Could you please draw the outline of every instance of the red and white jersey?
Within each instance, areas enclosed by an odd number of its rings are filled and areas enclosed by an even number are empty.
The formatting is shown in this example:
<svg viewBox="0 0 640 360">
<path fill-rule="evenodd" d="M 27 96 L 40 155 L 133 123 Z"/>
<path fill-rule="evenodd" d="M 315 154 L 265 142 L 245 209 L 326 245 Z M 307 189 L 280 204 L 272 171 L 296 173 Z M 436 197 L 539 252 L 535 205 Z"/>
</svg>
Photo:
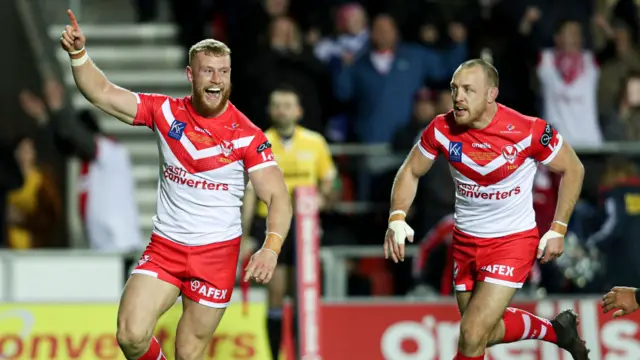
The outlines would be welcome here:
<svg viewBox="0 0 640 360">
<path fill-rule="evenodd" d="M 480 130 L 464 128 L 455 124 L 453 112 L 437 116 L 424 131 L 418 146 L 424 156 L 434 160 L 440 152 L 447 157 L 456 189 L 455 224 L 460 231 L 479 238 L 491 238 L 504 236 L 529 230 L 536 226 L 533 207 L 532 188 L 538 163 L 547 164 L 556 156 L 563 143 L 563 138 L 543 119 L 525 116 L 498 103 L 498 110 L 493 120 L 486 128 Z"/>
<path fill-rule="evenodd" d="M 241 236 L 241 207 L 247 181 L 247 173 L 270 166 L 277 166 L 269 143 L 263 132 L 233 105 L 229 103 L 227 110 L 216 118 L 207 119 L 198 115 L 191 103 L 191 97 L 178 99 L 156 94 L 138 94 L 138 109 L 133 125 L 144 125 L 156 131 L 160 156 L 160 174 L 156 214 L 153 218 L 153 232 L 164 238 L 187 245 L 200 245 L 231 240 Z"/>
</svg>

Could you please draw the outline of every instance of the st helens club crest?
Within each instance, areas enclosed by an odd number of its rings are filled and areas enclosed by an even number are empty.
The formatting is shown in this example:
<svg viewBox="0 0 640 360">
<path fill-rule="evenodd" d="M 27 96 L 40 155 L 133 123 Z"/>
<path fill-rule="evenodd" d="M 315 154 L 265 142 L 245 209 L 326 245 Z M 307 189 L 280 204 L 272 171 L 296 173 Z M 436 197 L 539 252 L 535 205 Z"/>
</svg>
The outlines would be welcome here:
<svg viewBox="0 0 640 360">
<path fill-rule="evenodd" d="M 515 145 L 505 145 L 502 150 L 502 154 L 507 161 L 508 163 L 512 164 L 515 162 L 518 152 L 518 150 Z"/>
<path fill-rule="evenodd" d="M 233 143 L 232 143 L 228 141 L 222 140 L 220 144 L 221 149 L 224 156 L 226 157 L 230 156 L 233 151 Z"/>
</svg>

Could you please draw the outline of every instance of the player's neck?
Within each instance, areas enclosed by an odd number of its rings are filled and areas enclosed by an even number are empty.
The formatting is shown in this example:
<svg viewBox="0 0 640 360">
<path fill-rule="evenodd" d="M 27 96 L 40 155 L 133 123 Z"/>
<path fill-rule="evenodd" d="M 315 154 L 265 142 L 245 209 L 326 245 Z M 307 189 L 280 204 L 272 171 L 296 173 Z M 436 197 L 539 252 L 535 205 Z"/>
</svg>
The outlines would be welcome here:
<svg viewBox="0 0 640 360">
<path fill-rule="evenodd" d="M 471 123 L 469 127 L 476 130 L 481 130 L 485 128 L 490 125 L 496 115 L 498 108 L 496 103 L 491 103 L 487 108 L 483 114 L 479 117 L 477 121 Z"/>
</svg>

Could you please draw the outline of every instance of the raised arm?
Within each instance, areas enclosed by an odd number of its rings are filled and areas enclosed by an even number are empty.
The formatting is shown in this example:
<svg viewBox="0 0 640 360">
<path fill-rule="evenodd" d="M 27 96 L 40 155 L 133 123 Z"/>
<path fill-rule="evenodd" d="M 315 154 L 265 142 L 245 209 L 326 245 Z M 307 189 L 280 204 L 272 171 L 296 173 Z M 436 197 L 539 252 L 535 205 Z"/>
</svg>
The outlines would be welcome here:
<svg viewBox="0 0 640 360">
<path fill-rule="evenodd" d="M 63 49 L 68 52 L 70 57 L 73 76 L 76 84 L 81 93 L 93 104 L 105 112 L 128 124 L 133 124 L 136 114 L 138 101 L 136 96 L 133 92 L 115 85 L 108 80 L 102 71 L 98 69 L 90 58 L 85 48 L 86 38 L 81 29 L 72 11 L 68 9 L 68 14 L 71 25 L 66 25 L 61 37 L 60 42 Z"/>
</svg>

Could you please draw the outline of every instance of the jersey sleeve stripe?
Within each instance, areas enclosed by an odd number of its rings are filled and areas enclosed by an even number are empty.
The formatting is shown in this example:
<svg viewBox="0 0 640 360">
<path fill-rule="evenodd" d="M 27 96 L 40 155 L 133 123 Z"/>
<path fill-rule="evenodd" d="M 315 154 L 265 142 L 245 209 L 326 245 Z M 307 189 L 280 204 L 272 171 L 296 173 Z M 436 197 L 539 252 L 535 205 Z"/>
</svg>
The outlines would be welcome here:
<svg viewBox="0 0 640 360">
<path fill-rule="evenodd" d="M 136 98 L 137 104 L 140 104 L 141 103 L 141 99 L 139 95 L 139 94 L 134 92 L 133 94 L 134 94 Z"/>
<path fill-rule="evenodd" d="M 436 155 L 432 154 L 425 149 L 420 143 L 417 143 L 418 147 L 422 154 L 429 159 L 433 160 L 434 159 L 436 158 Z"/>
<path fill-rule="evenodd" d="M 248 169 L 247 170 L 248 173 L 250 173 L 256 170 L 272 166 L 277 166 L 277 162 L 273 161 L 269 161 L 267 162 L 261 163 L 252 167 Z"/>
<path fill-rule="evenodd" d="M 557 155 L 561 148 L 563 144 L 563 137 L 559 134 L 557 134 L 558 143 L 553 150 L 549 156 L 541 162 L 544 165 L 546 165 L 552 161 Z"/>
</svg>

